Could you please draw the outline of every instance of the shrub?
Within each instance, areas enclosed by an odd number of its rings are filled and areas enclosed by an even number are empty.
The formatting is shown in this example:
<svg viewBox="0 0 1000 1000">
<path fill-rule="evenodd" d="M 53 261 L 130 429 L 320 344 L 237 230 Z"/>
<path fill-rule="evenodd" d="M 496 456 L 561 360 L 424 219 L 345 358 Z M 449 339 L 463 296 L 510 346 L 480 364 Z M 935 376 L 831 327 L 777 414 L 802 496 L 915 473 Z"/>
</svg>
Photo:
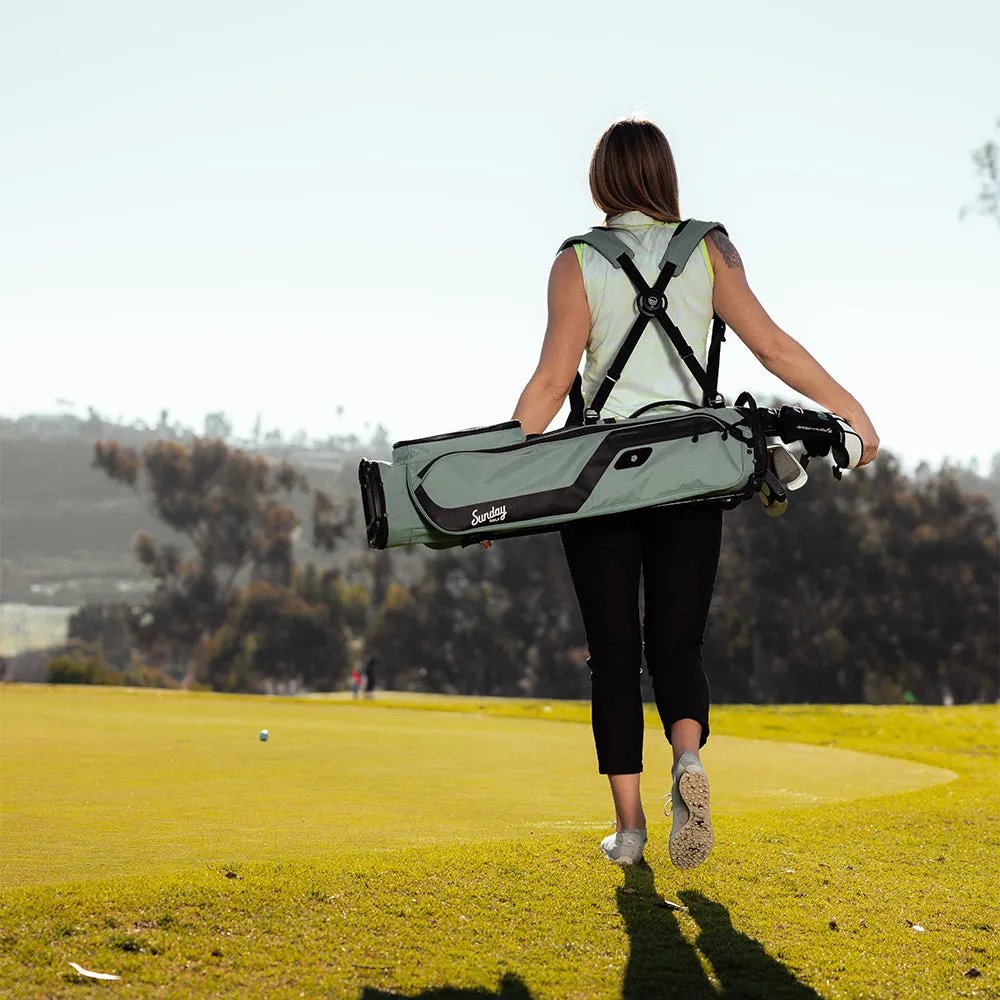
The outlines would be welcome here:
<svg viewBox="0 0 1000 1000">
<path fill-rule="evenodd" d="M 121 682 L 130 687 L 163 688 L 180 688 L 179 682 L 160 667 L 155 667 L 141 662 L 134 664 L 124 671 Z"/>
<path fill-rule="evenodd" d="M 47 683 L 56 684 L 102 684 L 109 685 L 122 684 L 123 676 L 112 669 L 105 663 L 95 657 L 81 658 L 66 654 L 61 654 L 47 662 L 45 677 Z"/>
</svg>

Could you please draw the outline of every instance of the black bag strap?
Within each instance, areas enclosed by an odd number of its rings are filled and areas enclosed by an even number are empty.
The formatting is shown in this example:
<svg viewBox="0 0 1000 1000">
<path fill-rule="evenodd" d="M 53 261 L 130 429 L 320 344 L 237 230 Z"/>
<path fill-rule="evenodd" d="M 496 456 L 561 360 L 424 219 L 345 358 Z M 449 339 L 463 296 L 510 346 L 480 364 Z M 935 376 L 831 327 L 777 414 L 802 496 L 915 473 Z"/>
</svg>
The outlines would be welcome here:
<svg viewBox="0 0 1000 1000">
<path fill-rule="evenodd" d="M 717 313 L 713 313 L 713 322 L 707 364 L 707 375 L 710 393 L 710 398 L 722 398 L 718 392 L 718 383 L 722 344 L 725 340 L 726 324 Z"/>
<path fill-rule="evenodd" d="M 691 224 L 686 230 L 681 241 L 677 240 L 677 233 L 669 243 L 661 265 L 669 261 L 679 263 L 674 274 L 679 274 L 689 258 L 701 241 L 713 231 L 717 230 L 728 236 L 726 228 L 720 223 L 691 220 Z M 718 380 L 720 365 L 722 344 L 725 340 L 726 325 L 717 313 L 713 313 L 713 322 L 707 364 L 707 372 L 708 388 L 702 387 L 705 392 L 705 405 L 714 405 L 709 401 L 714 398 L 720 398 L 718 392 Z"/>
<path fill-rule="evenodd" d="M 722 224 L 689 219 L 680 223 L 671 238 L 660 264 L 660 272 L 652 286 L 648 285 L 634 263 L 634 253 L 620 238 L 606 228 L 596 227 L 586 234 L 569 238 L 560 247 L 560 252 L 580 242 L 591 246 L 615 267 L 623 271 L 637 292 L 636 302 L 638 314 L 622 343 L 588 409 L 598 417 L 612 392 L 650 319 L 656 319 L 703 392 L 703 405 L 717 407 L 725 404 L 717 388 L 721 344 L 724 339 L 725 324 L 718 315 L 714 315 L 707 371 L 700 363 L 680 331 L 667 315 L 665 290 L 672 277 L 682 271 L 691 255 L 708 233 L 716 229 L 726 233 Z M 571 421 L 584 422 L 581 379 L 577 375 L 570 393 Z"/>
<path fill-rule="evenodd" d="M 585 403 L 582 392 L 582 376 L 577 372 L 568 395 L 570 410 L 565 426 L 570 427 L 583 425 L 585 421 Z"/>
</svg>

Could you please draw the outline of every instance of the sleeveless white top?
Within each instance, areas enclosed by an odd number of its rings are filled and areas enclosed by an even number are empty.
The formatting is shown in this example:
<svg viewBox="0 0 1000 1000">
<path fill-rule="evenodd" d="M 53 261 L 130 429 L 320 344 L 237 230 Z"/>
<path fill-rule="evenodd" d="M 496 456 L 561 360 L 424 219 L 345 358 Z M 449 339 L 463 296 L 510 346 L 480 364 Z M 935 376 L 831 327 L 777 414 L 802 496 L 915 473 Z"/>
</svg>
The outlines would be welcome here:
<svg viewBox="0 0 1000 1000">
<path fill-rule="evenodd" d="M 590 310 L 590 327 L 582 385 L 585 403 L 590 404 L 638 312 L 635 303 L 637 293 L 627 276 L 587 244 L 575 244 Z M 650 320 L 602 411 L 602 416 L 626 417 L 642 406 L 661 399 L 680 399 L 702 405 L 703 392 L 656 321 Z M 706 366 L 713 305 L 714 274 L 703 239 L 680 274 L 672 277 L 667 287 L 667 312 L 702 364 Z M 677 224 L 663 223 L 635 210 L 612 217 L 607 224 L 634 252 L 634 263 L 650 286 L 659 274 L 659 264 Z"/>
</svg>

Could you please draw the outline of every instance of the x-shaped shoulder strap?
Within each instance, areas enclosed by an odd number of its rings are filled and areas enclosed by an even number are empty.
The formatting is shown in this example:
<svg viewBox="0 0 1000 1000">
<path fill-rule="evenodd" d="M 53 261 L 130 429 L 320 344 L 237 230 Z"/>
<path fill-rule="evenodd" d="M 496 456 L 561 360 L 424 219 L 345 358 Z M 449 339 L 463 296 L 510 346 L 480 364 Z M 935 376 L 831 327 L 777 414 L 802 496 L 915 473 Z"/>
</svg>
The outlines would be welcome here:
<svg viewBox="0 0 1000 1000">
<path fill-rule="evenodd" d="M 622 343 L 589 407 L 598 415 L 610 396 L 650 319 L 656 319 L 703 392 L 703 405 L 717 407 L 725 405 L 717 387 L 720 351 L 726 324 L 714 313 L 712 336 L 707 371 L 701 364 L 680 331 L 667 314 L 666 288 L 671 278 L 682 272 L 691 255 L 706 235 L 716 229 L 726 234 L 725 228 L 717 222 L 703 222 L 688 219 L 680 223 L 673 235 L 660 262 L 660 272 L 652 286 L 647 283 L 635 264 L 633 251 L 610 229 L 595 227 L 586 234 L 568 239 L 560 246 L 560 251 L 578 243 L 587 244 L 597 251 L 617 269 L 621 269 L 637 292 L 637 316 Z"/>
</svg>

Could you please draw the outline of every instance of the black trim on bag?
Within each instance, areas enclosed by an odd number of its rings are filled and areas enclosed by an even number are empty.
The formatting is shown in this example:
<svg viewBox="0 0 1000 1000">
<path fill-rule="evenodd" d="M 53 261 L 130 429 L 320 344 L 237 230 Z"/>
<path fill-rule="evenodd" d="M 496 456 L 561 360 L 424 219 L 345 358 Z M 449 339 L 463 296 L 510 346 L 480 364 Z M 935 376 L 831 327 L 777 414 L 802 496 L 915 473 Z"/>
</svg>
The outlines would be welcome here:
<svg viewBox="0 0 1000 1000">
<path fill-rule="evenodd" d="M 388 536 L 388 521 L 384 493 L 378 463 L 362 459 L 359 465 L 359 477 L 368 546 L 374 549 L 385 549 Z"/>
<path fill-rule="evenodd" d="M 461 546 L 463 549 L 486 541 L 500 542 L 510 538 L 518 538 L 559 531 L 606 517 L 612 517 L 625 513 L 638 514 L 648 510 L 675 509 L 680 512 L 693 508 L 718 508 L 724 511 L 734 509 L 757 493 L 757 486 L 752 483 L 736 491 L 677 500 L 635 509 L 626 512 L 616 511 L 600 513 L 576 520 L 519 529 L 514 532 L 477 532 L 460 535 L 441 535 L 442 539 L 453 539 L 451 547 Z M 440 549 L 446 546 L 424 542 L 427 547 Z"/>
<path fill-rule="evenodd" d="M 479 534 L 489 529 L 483 525 L 504 525 L 546 517 L 572 515 L 579 511 L 618 454 L 624 449 L 713 432 L 726 433 L 732 430 L 732 426 L 716 418 L 706 415 L 678 417 L 637 426 L 610 430 L 598 427 L 582 429 L 588 432 L 601 430 L 606 436 L 586 463 L 574 482 L 568 486 L 529 494 L 484 501 L 453 508 L 441 507 L 430 498 L 422 483 L 413 490 L 413 497 L 434 526 L 447 533 L 461 534 L 478 529 Z M 526 446 L 520 444 L 496 449 L 483 449 L 482 454 L 507 452 Z M 431 462 L 421 473 L 422 477 L 435 462 Z"/>
<path fill-rule="evenodd" d="M 520 421 L 512 420 L 501 423 L 468 429 L 460 431 L 415 439 L 402 440 L 392 445 L 393 449 L 420 444 L 431 443 L 470 436 L 490 432 L 512 429 L 520 426 Z"/>
<path fill-rule="evenodd" d="M 592 434 L 608 434 L 608 427 L 617 423 L 614 419 L 609 419 L 599 424 L 576 426 L 567 426 L 539 435 L 533 435 L 522 442 L 491 448 L 474 449 L 475 454 L 502 454 L 528 447 L 535 447 L 543 437 L 546 442 L 586 436 Z M 742 437 L 741 427 L 749 425 L 746 419 L 731 424 L 719 417 L 714 415 L 701 418 L 715 421 L 709 429 L 729 432 L 748 443 L 750 439 Z M 641 422 L 643 427 L 661 427 L 666 424 L 682 419 L 693 419 L 689 414 L 667 414 Z M 423 479 L 437 462 L 460 452 L 445 452 L 432 458 L 416 473 L 417 479 Z M 661 440 L 673 440 L 674 436 L 665 436 Z M 626 426 L 620 426 L 622 432 L 631 429 Z M 683 437 L 683 433 L 677 436 Z"/>
</svg>

